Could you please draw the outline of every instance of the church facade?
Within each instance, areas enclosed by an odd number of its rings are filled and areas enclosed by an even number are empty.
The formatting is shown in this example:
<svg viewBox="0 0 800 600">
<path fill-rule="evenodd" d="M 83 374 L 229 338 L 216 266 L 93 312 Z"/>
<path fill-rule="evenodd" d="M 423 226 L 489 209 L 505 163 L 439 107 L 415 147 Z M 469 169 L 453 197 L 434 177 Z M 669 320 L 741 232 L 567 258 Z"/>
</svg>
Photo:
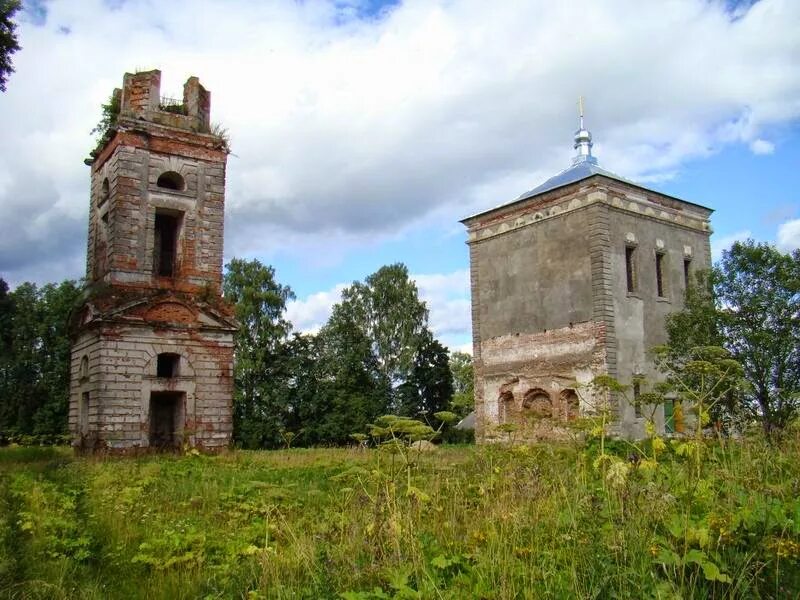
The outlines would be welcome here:
<svg viewBox="0 0 800 600">
<path fill-rule="evenodd" d="M 473 353 L 475 369 L 476 440 L 485 442 L 503 438 L 503 424 L 515 424 L 518 438 L 533 440 L 563 436 L 570 419 L 608 409 L 612 413 L 614 433 L 627 437 L 642 437 L 647 414 L 653 416 L 658 431 L 670 431 L 674 426 L 671 404 L 643 408 L 628 400 L 645 390 L 633 385 L 627 399 L 623 397 L 597 397 L 586 385 L 595 377 L 605 373 L 628 385 L 639 376 L 651 381 L 659 377 L 647 355 L 648 349 L 666 341 L 664 317 L 683 306 L 684 292 L 695 270 L 710 268 L 710 209 L 642 187 L 600 167 L 592 153 L 592 139 L 581 118 L 581 126 L 575 135 L 576 154 L 570 167 L 512 202 L 462 220 L 468 231 L 472 303 Z"/>
<path fill-rule="evenodd" d="M 210 95 L 194 76 L 186 81 L 182 103 L 160 97 L 161 74 L 158 70 L 125 75 L 122 89 L 115 90 L 114 101 L 120 109 L 114 126 L 90 162 L 91 178 L 86 280 L 83 303 L 73 314 L 69 424 L 75 447 L 88 451 L 129 451 L 191 447 L 216 450 L 229 446 L 232 430 L 233 336 L 237 326 L 230 307 L 222 300 L 223 222 L 227 149 L 224 140 L 210 132 Z"/>
</svg>

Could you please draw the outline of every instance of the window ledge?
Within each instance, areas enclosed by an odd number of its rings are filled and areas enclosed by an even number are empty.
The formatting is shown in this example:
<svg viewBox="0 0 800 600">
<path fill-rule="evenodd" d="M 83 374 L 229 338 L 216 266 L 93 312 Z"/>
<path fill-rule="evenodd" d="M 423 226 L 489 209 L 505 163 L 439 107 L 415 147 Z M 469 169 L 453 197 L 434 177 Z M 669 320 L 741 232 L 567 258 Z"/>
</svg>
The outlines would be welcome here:
<svg viewBox="0 0 800 600">
<path fill-rule="evenodd" d="M 151 183 L 148 187 L 149 192 L 169 196 L 174 196 L 188 198 L 194 198 L 196 195 L 195 191 L 186 189 L 187 190 L 177 190 L 169 188 L 159 187 Z"/>
<path fill-rule="evenodd" d="M 641 296 L 639 292 L 627 292 L 626 297 L 630 298 L 641 299 Z"/>
<path fill-rule="evenodd" d="M 671 300 L 669 298 L 665 297 L 658 297 L 656 298 L 657 302 L 671 304 Z"/>
</svg>

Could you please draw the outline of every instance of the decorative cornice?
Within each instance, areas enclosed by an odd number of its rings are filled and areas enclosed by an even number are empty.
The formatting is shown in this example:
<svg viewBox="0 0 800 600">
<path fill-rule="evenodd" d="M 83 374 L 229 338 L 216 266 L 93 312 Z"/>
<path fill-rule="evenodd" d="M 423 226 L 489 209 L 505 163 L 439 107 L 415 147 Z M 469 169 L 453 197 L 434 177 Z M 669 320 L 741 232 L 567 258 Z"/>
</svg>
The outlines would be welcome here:
<svg viewBox="0 0 800 600">
<path fill-rule="evenodd" d="M 679 210 L 649 201 L 645 195 L 636 193 L 622 195 L 603 189 L 596 189 L 567 196 L 545 206 L 520 206 L 519 209 L 485 224 L 478 223 L 469 229 L 468 243 L 475 243 L 547 220 L 597 204 L 604 204 L 613 209 L 649 218 L 676 226 L 690 229 L 711 235 L 711 230 L 708 218 L 701 214 Z"/>
</svg>

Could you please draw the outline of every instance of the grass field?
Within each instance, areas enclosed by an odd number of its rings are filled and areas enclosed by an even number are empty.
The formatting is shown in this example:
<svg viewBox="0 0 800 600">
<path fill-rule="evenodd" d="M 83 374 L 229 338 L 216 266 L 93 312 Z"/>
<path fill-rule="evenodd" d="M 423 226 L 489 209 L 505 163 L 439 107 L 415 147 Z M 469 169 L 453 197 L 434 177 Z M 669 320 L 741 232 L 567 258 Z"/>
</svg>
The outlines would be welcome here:
<svg viewBox="0 0 800 600">
<path fill-rule="evenodd" d="M 443 447 L 431 454 L 390 454 L 377 450 L 320 449 L 261 452 L 234 451 L 220 456 L 156 456 L 137 458 L 77 458 L 66 448 L 0 448 L 0 598 L 657 598 L 798 597 L 800 589 L 800 438 L 794 437 L 773 448 L 759 441 L 703 443 L 702 448 L 680 443 L 634 448 L 616 442 L 602 457 L 596 445 Z"/>
</svg>

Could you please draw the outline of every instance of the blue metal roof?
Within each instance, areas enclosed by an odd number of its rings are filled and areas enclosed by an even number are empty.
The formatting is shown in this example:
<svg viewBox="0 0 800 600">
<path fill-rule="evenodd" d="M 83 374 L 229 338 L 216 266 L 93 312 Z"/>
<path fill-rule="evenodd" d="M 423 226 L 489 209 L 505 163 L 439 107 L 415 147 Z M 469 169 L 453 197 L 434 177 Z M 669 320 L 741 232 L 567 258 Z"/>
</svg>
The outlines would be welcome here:
<svg viewBox="0 0 800 600">
<path fill-rule="evenodd" d="M 584 128 L 582 108 L 581 107 L 580 128 L 574 135 L 576 154 L 572 160 L 572 165 L 538 186 L 524 193 L 514 200 L 497 207 L 470 216 L 460 221 L 463 223 L 476 217 L 559 188 L 599 175 L 645 190 L 655 192 L 667 197 L 667 195 L 647 187 L 641 185 L 600 167 L 597 163 L 597 159 L 592 154 L 592 137 L 590 132 Z M 675 199 L 683 202 L 687 202 L 676 197 Z M 695 205 L 710 211 L 704 206 Z"/>
<path fill-rule="evenodd" d="M 515 201 L 522 200 L 577 182 L 595 175 L 601 175 L 629 184 L 641 186 L 633 182 L 600 167 L 594 162 L 584 160 L 577 163 L 545 181 L 545 182 L 519 196 Z"/>
</svg>

